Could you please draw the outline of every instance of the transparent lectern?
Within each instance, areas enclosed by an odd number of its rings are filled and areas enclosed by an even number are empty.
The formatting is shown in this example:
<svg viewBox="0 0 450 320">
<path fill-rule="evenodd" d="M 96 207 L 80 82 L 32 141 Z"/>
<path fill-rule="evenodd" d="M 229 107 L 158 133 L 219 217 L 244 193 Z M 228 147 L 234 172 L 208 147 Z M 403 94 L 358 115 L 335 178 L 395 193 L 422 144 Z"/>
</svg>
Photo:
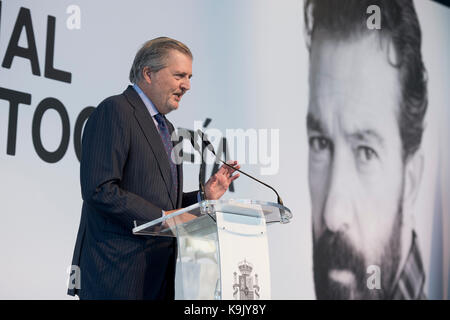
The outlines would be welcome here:
<svg viewBox="0 0 450 320">
<path fill-rule="evenodd" d="M 274 203 L 249 200 L 205 200 L 166 216 L 135 227 L 132 232 L 137 235 L 145 235 L 177 237 L 178 243 L 178 251 L 176 293 L 176 299 L 221 299 L 254 300 L 271 298 L 269 252 L 266 225 L 277 223 L 287 224 L 292 218 L 290 210 L 284 206 Z"/>
</svg>

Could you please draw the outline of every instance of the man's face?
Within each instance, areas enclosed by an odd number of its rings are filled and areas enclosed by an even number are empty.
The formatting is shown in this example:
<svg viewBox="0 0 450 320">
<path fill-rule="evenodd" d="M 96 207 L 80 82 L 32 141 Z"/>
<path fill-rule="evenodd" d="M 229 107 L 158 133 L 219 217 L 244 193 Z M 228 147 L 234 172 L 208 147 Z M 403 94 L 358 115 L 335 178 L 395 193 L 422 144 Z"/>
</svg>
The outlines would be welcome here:
<svg viewBox="0 0 450 320">
<path fill-rule="evenodd" d="M 309 184 L 312 206 L 314 267 L 315 286 L 317 298 L 348 299 L 380 298 L 385 296 L 398 268 L 400 256 L 400 231 L 402 223 L 403 166 L 401 141 L 397 119 L 399 110 L 400 90 L 398 71 L 388 63 L 387 42 L 380 46 L 380 38 L 376 35 L 366 35 L 358 39 L 341 41 L 331 39 L 319 31 L 314 36 L 311 50 L 310 73 L 310 98 L 308 116 L 309 162 Z M 381 290 L 367 288 L 367 278 L 373 274 L 366 271 L 369 265 L 377 265 L 381 270 Z"/>
<path fill-rule="evenodd" d="M 170 50 L 167 59 L 167 66 L 157 72 L 151 72 L 149 77 L 151 82 L 147 94 L 160 113 L 165 114 L 177 109 L 182 96 L 190 89 L 190 79 L 192 76 L 192 59 L 188 56 L 176 50 Z"/>
</svg>

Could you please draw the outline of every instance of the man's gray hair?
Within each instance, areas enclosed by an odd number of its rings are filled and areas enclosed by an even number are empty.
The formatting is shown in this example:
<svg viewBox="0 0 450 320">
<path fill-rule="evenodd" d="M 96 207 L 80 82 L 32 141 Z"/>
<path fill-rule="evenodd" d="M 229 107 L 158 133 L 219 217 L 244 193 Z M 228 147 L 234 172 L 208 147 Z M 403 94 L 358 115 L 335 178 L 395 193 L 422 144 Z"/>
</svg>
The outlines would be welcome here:
<svg viewBox="0 0 450 320">
<path fill-rule="evenodd" d="M 176 50 L 188 56 L 193 60 L 193 56 L 189 48 L 184 44 L 177 40 L 166 37 L 159 37 L 146 42 L 137 53 L 134 60 L 130 72 L 129 77 L 130 83 L 136 83 L 143 79 L 142 71 L 145 66 L 149 67 L 152 72 L 157 72 L 167 66 L 167 58 L 170 50 Z"/>
</svg>

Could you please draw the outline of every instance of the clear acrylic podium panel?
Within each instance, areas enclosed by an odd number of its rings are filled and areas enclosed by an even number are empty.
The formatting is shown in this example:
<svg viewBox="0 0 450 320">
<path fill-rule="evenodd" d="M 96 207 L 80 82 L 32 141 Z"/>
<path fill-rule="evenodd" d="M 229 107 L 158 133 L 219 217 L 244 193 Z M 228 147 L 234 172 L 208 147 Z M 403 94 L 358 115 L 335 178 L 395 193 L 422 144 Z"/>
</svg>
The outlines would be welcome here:
<svg viewBox="0 0 450 320">
<path fill-rule="evenodd" d="M 196 300 L 216 300 L 221 299 L 220 280 L 220 267 L 219 244 L 217 232 L 214 232 L 205 237 L 187 234 L 178 237 L 178 257 L 176 275 L 175 299 Z"/>
<path fill-rule="evenodd" d="M 205 237 L 212 233 L 216 233 L 215 212 L 222 212 L 250 216 L 261 216 L 261 211 L 264 215 L 267 226 L 273 223 L 288 223 L 292 217 L 292 214 L 288 208 L 275 203 L 252 200 L 232 200 L 205 200 L 180 210 L 176 212 L 133 228 L 133 233 L 137 235 L 146 235 L 175 237 L 188 234 L 200 237 Z"/>
<path fill-rule="evenodd" d="M 228 213 L 258 218 L 265 217 L 266 224 L 281 223 L 288 223 L 292 217 L 290 210 L 278 204 L 251 200 L 206 200 L 180 210 L 172 214 L 136 227 L 132 230 L 134 234 L 174 237 L 178 237 L 178 252 L 177 275 L 176 293 L 176 299 L 203 299 L 207 300 L 214 299 L 221 299 L 219 245 L 215 212 Z M 254 219 L 259 222 L 262 219 Z"/>
</svg>

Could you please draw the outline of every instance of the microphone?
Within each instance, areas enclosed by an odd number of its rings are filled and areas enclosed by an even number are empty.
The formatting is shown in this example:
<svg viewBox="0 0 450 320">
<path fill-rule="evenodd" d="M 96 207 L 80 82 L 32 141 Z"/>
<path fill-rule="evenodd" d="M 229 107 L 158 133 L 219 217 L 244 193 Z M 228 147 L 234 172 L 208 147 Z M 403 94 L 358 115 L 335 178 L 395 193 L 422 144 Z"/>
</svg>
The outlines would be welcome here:
<svg viewBox="0 0 450 320">
<path fill-rule="evenodd" d="M 233 167 L 224 161 L 217 157 L 213 146 L 204 133 L 199 129 L 198 128 L 197 132 L 200 136 L 202 139 L 202 145 L 204 149 L 208 149 L 220 162 L 236 171 L 237 171 L 260 183 L 274 191 L 277 196 L 277 203 L 284 206 L 283 202 L 280 196 L 276 190 L 271 186 L 248 174 L 240 170 Z M 191 143 L 196 150 L 200 152 L 200 149 L 198 145 L 194 146 L 195 143 L 193 135 L 191 135 Z M 203 161 L 203 156 L 201 153 L 202 157 L 202 163 L 204 160 Z"/>
<path fill-rule="evenodd" d="M 192 132 L 192 134 L 190 134 L 190 140 L 191 144 L 195 150 L 201 153 L 200 147 L 199 146 L 197 142 L 194 137 L 195 135 L 195 133 L 194 132 L 189 130 L 189 132 Z"/>
<path fill-rule="evenodd" d="M 211 143 L 207 138 L 205 134 L 199 129 L 198 128 L 197 132 L 200 136 L 202 139 L 202 143 L 203 149 L 208 149 L 213 155 L 217 157 L 215 153 L 214 147 L 213 147 Z M 223 161 L 219 159 L 219 160 L 223 162 Z"/>
<path fill-rule="evenodd" d="M 204 175 L 205 171 L 203 167 L 206 165 L 204 161 L 204 159 L 202 155 L 202 151 L 195 138 L 194 139 L 195 134 L 193 131 L 189 131 L 193 133 L 190 136 L 190 142 L 194 149 L 200 153 L 202 160 L 201 168 L 199 171 L 199 184 L 200 196 L 202 200 L 206 200 L 205 188 L 203 182 L 205 179 Z"/>
</svg>

